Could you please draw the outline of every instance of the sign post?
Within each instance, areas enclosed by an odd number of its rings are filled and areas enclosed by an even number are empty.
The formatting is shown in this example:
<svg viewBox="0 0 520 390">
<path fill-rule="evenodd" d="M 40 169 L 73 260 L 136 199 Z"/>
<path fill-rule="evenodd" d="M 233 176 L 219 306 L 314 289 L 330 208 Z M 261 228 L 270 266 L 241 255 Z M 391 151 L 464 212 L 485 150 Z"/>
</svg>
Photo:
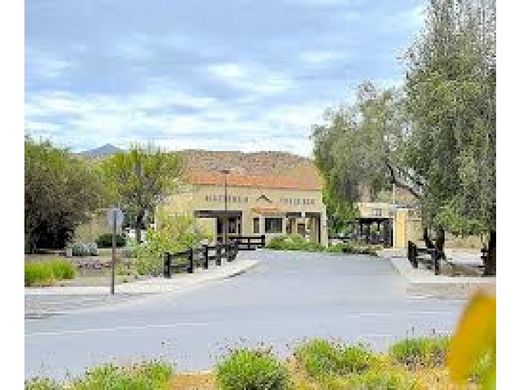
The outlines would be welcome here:
<svg viewBox="0 0 520 390">
<path fill-rule="evenodd" d="M 115 207 L 108 211 L 107 216 L 107 221 L 109 226 L 112 230 L 112 259 L 111 280 L 110 291 L 111 295 L 115 295 L 115 278 L 116 256 L 116 236 L 118 228 L 122 226 L 124 216 L 122 212 L 119 208 Z"/>
</svg>

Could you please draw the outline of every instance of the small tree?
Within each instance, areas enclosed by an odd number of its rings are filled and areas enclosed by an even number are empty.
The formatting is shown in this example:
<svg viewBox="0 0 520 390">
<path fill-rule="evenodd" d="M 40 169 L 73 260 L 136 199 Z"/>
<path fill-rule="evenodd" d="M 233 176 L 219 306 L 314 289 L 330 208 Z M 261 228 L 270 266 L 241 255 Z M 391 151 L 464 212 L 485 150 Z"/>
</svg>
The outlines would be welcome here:
<svg viewBox="0 0 520 390">
<path fill-rule="evenodd" d="M 106 200 L 106 193 L 99 176 L 91 165 L 77 157 L 73 156 L 65 149 L 57 148 L 47 141 L 38 143 L 27 136 L 25 143 L 25 240 L 26 251 L 32 252 L 37 248 L 63 248 L 73 237 L 75 228 L 82 222 L 88 220 L 90 212 L 103 205 Z"/>
<path fill-rule="evenodd" d="M 129 152 L 116 153 L 101 163 L 101 169 L 113 189 L 116 198 L 129 216 L 136 232 L 136 242 L 141 243 L 141 230 L 145 221 L 146 213 L 153 213 L 155 208 L 175 187 L 181 172 L 181 164 L 179 158 L 176 154 L 163 151 L 150 145 L 145 148 L 136 144 Z"/>
</svg>

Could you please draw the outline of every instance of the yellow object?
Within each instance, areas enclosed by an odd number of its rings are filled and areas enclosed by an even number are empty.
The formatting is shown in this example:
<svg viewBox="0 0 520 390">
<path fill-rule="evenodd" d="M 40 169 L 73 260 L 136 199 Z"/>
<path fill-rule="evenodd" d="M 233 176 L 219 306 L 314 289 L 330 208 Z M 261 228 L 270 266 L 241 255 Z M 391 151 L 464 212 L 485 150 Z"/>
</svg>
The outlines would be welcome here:
<svg viewBox="0 0 520 390">
<path fill-rule="evenodd" d="M 484 382 L 484 388 L 494 388 L 496 345 L 496 297 L 490 293 L 482 290 L 475 294 L 468 304 L 458 325 L 450 345 L 447 360 L 448 367 L 453 380 L 458 383 L 464 382 L 470 375 L 471 371 L 483 356 L 491 352 L 493 359 L 493 363 L 485 375 Z"/>
</svg>

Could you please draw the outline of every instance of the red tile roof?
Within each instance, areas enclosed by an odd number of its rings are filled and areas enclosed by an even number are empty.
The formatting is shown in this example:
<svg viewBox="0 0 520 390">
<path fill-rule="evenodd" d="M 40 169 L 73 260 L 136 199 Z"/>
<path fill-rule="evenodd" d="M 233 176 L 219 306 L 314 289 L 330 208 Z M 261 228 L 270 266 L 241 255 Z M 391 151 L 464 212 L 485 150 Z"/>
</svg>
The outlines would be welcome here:
<svg viewBox="0 0 520 390">
<path fill-rule="evenodd" d="M 239 173 L 228 173 L 227 178 L 228 186 L 244 187 L 270 188 L 300 190 L 321 190 L 321 182 L 317 171 L 311 172 L 298 172 L 299 175 L 290 176 L 258 175 L 247 175 Z M 192 184 L 203 185 L 207 185 L 224 186 L 225 180 L 225 174 L 218 172 L 206 171 L 190 172 L 187 177 L 187 181 Z"/>
</svg>

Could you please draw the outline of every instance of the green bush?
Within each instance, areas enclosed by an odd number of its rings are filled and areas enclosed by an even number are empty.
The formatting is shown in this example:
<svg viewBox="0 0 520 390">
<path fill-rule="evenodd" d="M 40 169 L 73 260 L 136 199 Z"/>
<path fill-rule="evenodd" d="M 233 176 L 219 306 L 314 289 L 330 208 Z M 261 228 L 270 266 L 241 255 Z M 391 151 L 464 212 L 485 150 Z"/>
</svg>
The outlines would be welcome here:
<svg viewBox="0 0 520 390">
<path fill-rule="evenodd" d="M 98 249 L 98 247 L 96 243 L 83 243 L 77 242 L 72 245 L 71 250 L 72 248 L 72 255 L 81 257 L 86 256 L 96 256 L 99 254 Z"/>
<path fill-rule="evenodd" d="M 142 274 L 159 275 L 163 270 L 163 257 L 165 252 L 177 252 L 186 250 L 199 244 L 204 239 L 208 239 L 209 235 L 199 227 L 194 217 L 190 216 L 173 216 L 166 214 L 160 214 L 158 218 L 161 222 L 157 229 L 148 228 L 146 242 L 136 248 L 136 252 L 137 258 L 135 262 L 137 273 Z"/>
<path fill-rule="evenodd" d="M 496 356 L 488 352 L 482 356 L 477 363 L 472 369 L 469 376 L 472 383 L 483 384 L 489 369 L 495 364 L 496 360 Z"/>
<path fill-rule="evenodd" d="M 320 379 L 336 375 L 346 375 L 365 371 L 369 369 L 375 360 L 374 356 L 368 347 L 362 344 L 354 345 L 344 345 L 321 339 L 315 339 L 298 346 L 295 352 L 295 356 L 298 362 L 310 376 Z"/>
<path fill-rule="evenodd" d="M 411 377 L 411 375 L 405 372 L 395 371 L 388 368 L 382 368 L 380 369 L 371 369 L 364 372 L 349 376 L 347 380 L 343 382 L 343 388 L 370 390 L 378 390 L 382 389 L 389 390 L 402 390 L 413 389 L 417 387 L 417 381 Z"/>
<path fill-rule="evenodd" d="M 96 238 L 96 243 L 99 248 L 111 248 L 112 246 L 112 234 L 110 233 L 104 233 L 100 235 L 99 235 L 97 239 Z M 116 247 L 124 247 L 126 244 L 126 236 L 121 234 L 116 234 Z"/>
<path fill-rule="evenodd" d="M 50 262 L 50 263 L 54 277 L 58 280 L 63 280 L 74 279 L 76 275 L 76 270 L 74 266 L 71 262 L 64 260 L 57 259 L 57 260 Z"/>
<path fill-rule="evenodd" d="M 74 265 L 68 261 L 59 259 L 41 262 L 30 262 L 25 264 L 25 286 L 51 286 L 56 280 L 73 279 L 76 275 L 76 271 Z"/>
<path fill-rule="evenodd" d="M 270 249 L 281 250 L 299 250 L 304 251 L 319 252 L 325 249 L 323 246 L 318 243 L 307 241 L 307 239 L 300 235 L 293 235 L 281 236 L 273 237 L 266 246 L 266 247 Z"/>
<path fill-rule="evenodd" d="M 425 367 L 439 367 L 444 365 L 446 356 L 450 341 L 449 337 L 420 337 L 402 340 L 392 345 L 389 350 L 389 355 L 398 362 L 411 368 L 415 368 L 420 366 Z"/>
<path fill-rule="evenodd" d="M 25 381 L 25 387 L 24 385 L 25 390 L 61 390 L 64 388 L 60 384 L 48 378 L 35 377 Z"/>
<path fill-rule="evenodd" d="M 25 286 L 48 286 L 53 284 L 55 280 L 52 267 L 48 262 L 32 262 L 25 264 Z"/>
<path fill-rule="evenodd" d="M 286 366 L 275 358 L 270 351 L 255 349 L 238 349 L 233 351 L 221 362 L 217 365 L 216 372 L 216 380 L 220 388 L 224 390 L 240 390 L 244 389 L 255 390 L 277 390 L 288 389 L 290 383 L 289 372 Z"/>
<path fill-rule="evenodd" d="M 109 364 L 91 369 L 87 371 L 84 377 L 77 380 L 72 384 L 72 388 L 76 390 L 96 390 L 100 389 L 123 390 L 129 389 L 136 390 L 148 390 L 165 389 L 173 374 L 173 367 L 169 364 L 157 361 L 152 361 L 138 364 L 127 367 L 122 367 Z"/>
<path fill-rule="evenodd" d="M 337 253 L 356 254 L 362 254 L 374 256 L 377 256 L 377 250 L 381 248 L 378 246 L 368 246 L 354 245 L 350 243 L 339 243 L 337 244 L 331 245 L 327 248 L 327 252 Z"/>
</svg>

